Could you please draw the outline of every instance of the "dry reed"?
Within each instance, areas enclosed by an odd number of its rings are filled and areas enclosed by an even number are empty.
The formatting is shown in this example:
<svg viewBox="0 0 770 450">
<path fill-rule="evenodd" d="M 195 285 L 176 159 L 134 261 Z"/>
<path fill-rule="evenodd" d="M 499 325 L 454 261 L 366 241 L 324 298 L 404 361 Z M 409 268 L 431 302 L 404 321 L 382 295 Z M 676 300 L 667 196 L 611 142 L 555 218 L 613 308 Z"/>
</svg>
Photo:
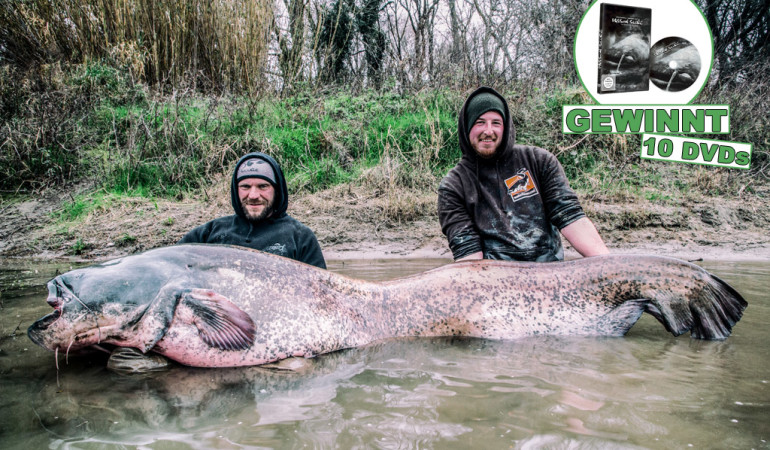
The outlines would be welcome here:
<svg viewBox="0 0 770 450">
<path fill-rule="evenodd" d="M 5 44 L 2 57 L 18 65 L 66 60 L 73 63 L 106 60 L 129 70 L 138 80 L 154 85 L 175 87 L 192 84 L 192 88 L 223 91 L 254 92 L 263 86 L 268 44 L 273 18 L 272 2 L 265 0 L 32 0 L 3 2 L 0 7 L 0 38 Z"/>
</svg>

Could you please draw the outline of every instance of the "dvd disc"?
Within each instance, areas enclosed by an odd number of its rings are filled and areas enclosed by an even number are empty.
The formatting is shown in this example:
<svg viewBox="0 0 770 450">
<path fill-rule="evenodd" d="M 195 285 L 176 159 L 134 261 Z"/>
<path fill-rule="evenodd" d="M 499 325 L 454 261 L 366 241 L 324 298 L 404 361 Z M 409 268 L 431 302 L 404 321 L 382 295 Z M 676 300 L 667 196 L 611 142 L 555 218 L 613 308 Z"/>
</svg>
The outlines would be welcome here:
<svg viewBox="0 0 770 450">
<path fill-rule="evenodd" d="M 668 92 L 678 92 L 686 89 L 693 85 L 700 74 L 701 66 L 701 59 L 697 48 L 689 41 L 680 37 L 667 37 L 660 40 L 653 45 L 650 52 L 650 81 L 661 90 Z"/>
</svg>

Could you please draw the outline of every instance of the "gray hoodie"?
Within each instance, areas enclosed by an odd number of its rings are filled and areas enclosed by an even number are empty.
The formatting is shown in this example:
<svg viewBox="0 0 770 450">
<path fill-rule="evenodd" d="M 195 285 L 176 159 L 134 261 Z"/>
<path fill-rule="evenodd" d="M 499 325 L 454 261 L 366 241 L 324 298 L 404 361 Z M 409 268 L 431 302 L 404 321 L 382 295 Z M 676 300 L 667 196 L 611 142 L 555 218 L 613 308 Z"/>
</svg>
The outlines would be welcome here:
<svg viewBox="0 0 770 450">
<path fill-rule="evenodd" d="M 251 248 L 286 257 L 325 269 L 326 265 L 320 246 L 314 233 L 306 226 L 286 213 L 288 205 L 288 192 L 284 175 L 277 162 L 266 154 L 255 152 L 246 155 L 239 160 L 234 169 L 231 182 L 231 201 L 235 214 L 215 219 L 192 230 L 177 243 L 199 243 L 233 245 Z M 269 217 L 257 222 L 247 219 L 243 211 L 238 194 L 238 185 L 236 175 L 241 164 L 246 160 L 254 157 L 261 158 L 271 165 L 276 176 L 274 210 Z"/>
<path fill-rule="evenodd" d="M 554 261 L 563 259 L 563 249 L 559 230 L 585 216 L 574 191 L 570 188 L 563 169 L 555 156 L 541 148 L 514 144 L 515 132 L 507 101 L 492 88 L 481 87 L 470 95 L 461 109 L 458 120 L 458 132 L 462 158 L 440 183 L 438 197 L 439 220 L 455 260 L 482 250 L 485 259 L 532 261 Z M 501 142 L 494 156 L 488 159 L 478 157 L 469 140 L 466 125 L 466 109 L 470 99 L 481 92 L 491 92 L 502 99 L 507 117 Z"/>
</svg>

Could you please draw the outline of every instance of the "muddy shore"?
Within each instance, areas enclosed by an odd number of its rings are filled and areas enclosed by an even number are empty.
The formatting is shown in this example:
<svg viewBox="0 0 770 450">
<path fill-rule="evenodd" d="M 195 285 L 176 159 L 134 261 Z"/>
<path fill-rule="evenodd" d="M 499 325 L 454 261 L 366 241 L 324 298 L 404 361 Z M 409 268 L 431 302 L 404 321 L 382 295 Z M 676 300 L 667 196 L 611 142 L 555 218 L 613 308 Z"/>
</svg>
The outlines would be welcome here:
<svg viewBox="0 0 770 450">
<path fill-rule="evenodd" d="M 76 223 L 62 222 L 56 215 L 78 192 L 49 191 L 23 201 L 7 202 L 0 207 L 0 258 L 59 259 L 97 261 L 173 244 L 188 230 L 213 218 L 232 213 L 228 194 L 223 187 L 206 192 L 199 198 L 190 198 L 177 201 L 124 198 L 94 210 Z M 641 253 L 671 256 L 689 260 L 770 260 L 770 200 L 757 196 L 723 199 L 705 198 L 678 203 L 669 201 L 665 204 L 643 201 L 610 202 L 603 199 L 582 199 L 584 208 L 613 253 Z M 435 193 L 403 194 L 395 197 L 348 186 L 291 198 L 289 213 L 314 230 L 327 260 L 402 258 L 451 258 L 435 212 Z M 567 258 L 576 257 L 577 253 L 566 245 Z M 409 207 L 412 215 L 398 212 Z"/>
</svg>

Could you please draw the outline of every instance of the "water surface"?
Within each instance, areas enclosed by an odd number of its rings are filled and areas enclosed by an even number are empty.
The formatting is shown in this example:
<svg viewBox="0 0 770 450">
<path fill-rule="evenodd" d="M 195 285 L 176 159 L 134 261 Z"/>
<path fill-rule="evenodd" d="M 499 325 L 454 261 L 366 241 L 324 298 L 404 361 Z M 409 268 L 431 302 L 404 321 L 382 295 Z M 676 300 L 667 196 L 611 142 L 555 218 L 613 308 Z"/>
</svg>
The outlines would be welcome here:
<svg viewBox="0 0 770 450">
<path fill-rule="evenodd" d="M 651 448 L 674 449 L 701 448 L 770 448 L 770 341 L 766 327 L 770 318 L 770 263 L 705 262 L 699 263 L 734 286 L 749 301 L 749 308 L 729 339 L 719 342 L 691 340 L 688 336 L 672 337 L 651 316 L 644 316 L 623 338 L 564 338 L 542 337 L 503 342 L 475 339 L 397 339 L 290 363 L 290 371 L 258 368 L 206 369 L 176 367 L 164 372 L 142 376 L 121 376 L 105 369 L 106 357 L 59 358 L 59 371 L 55 367 L 53 354 L 31 343 L 24 332 L 31 323 L 49 312 L 44 283 L 58 272 L 68 271 L 72 265 L 0 261 L 0 448 L 384 448 Z M 330 270 L 365 279 L 391 279 L 445 264 L 446 260 L 370 260 L 366 261 L 329 261 Z"/>
</svg>

